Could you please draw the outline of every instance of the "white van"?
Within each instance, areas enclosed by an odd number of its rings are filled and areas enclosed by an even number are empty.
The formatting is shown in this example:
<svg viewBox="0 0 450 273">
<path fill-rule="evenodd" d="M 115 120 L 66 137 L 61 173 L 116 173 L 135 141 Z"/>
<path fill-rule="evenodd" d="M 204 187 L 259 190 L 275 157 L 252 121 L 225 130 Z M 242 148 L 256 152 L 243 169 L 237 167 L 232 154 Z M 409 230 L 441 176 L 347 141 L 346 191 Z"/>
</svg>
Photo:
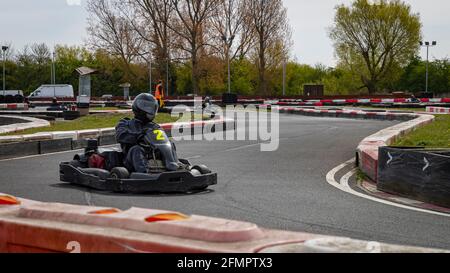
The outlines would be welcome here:
<svg viewBox="0 0 450 273">
<path fill-rule="evenodd" d="M 74 94 L 73 87 L 72 85 L 43 85 L 30 94 L 29 99 L 50 98 L 56 97 L 57 98 L 74 98 Z"/>
</svg>

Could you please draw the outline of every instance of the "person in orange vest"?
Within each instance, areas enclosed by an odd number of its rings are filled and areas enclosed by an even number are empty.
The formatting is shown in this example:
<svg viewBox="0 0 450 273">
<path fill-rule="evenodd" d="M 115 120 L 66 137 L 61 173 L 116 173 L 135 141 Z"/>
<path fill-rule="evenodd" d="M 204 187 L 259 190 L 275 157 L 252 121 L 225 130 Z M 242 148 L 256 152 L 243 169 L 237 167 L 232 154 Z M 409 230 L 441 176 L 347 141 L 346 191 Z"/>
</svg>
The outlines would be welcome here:
<svg viewBox="0 0 450 273">
<path fill-rule="evenodd" d="M 155 96 L 156 99 L 159 103 L 159 108 L 163 108 L 164 106 L 164 92 L 163 83 L 161 79 L 158 83 L 157 87 L 156 85 Z"/>
</svg>

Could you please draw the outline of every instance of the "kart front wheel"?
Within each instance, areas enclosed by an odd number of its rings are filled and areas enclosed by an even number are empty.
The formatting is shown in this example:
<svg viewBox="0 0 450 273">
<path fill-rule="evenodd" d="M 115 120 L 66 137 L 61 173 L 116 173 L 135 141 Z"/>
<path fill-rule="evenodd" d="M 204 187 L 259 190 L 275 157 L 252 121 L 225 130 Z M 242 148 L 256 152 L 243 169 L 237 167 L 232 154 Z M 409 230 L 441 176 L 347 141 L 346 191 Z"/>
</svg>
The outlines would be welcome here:
<svg viewBox="0 0 450 273">
<path fill-rule="evenodd" d="M 116 167 L 111 170 L 110 178 L 113 179 L 119 179 L 117 180 L 127 179 L 130 177 L 130 173 L 129 172 L 126 168 L 120 167 Z"/>
<path fill-rule="evenodd" d="M 194 166 L 192 169 L 199 171 L 202 175 L 209 174 L 213 173 L 212 172 L 207 166 L 203 165 L 196 165 L 198 166 Z"/>
</svg>

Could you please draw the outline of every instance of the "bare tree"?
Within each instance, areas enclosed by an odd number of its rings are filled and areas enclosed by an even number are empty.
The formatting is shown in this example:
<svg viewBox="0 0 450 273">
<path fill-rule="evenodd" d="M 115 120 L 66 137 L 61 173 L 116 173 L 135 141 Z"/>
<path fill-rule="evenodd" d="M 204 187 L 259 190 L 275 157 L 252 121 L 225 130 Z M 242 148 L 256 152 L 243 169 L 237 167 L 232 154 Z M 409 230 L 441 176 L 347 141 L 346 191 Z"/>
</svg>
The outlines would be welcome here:
<svg viewBox="0 0 450 273">
<path fill-rule="evenodd" d="M 169 79 L 170 51 L 170 46 L 172 41 L 171 37 L 173 36 L 169 27 L 169 23 L 174 14 L 171 0 L 129 0 L 129 5 L 133 8 L 135 16 L 130 20 L 138 34 L 148 43 L 148 47 L 152 49 L 152 53 L 147 56 L 147 62 L 157 63 L 158 71 L 158 77 L 163 78 L 164 73 Z"/>
<path fill-rule="evenodd" d="M 239 57 L 244 57 L 251 48 L 254 36 L 249 28 L 249 24 L 245 24 L 248 19 L 248 12 L 245 4 L 246 0 L 219 0 L 219 4 L 214 15 L 211 19 L 212 24 L 216 33 L 213 37 L 217 45 L 218 51 L 222 56 L 223 59 L 226 59 L 228 55 L 231 61 Z"/>
<path fill-rule="evenodd" d="M 227 67 L 228 78 L 229 82 L 227 87 L 230 88 L 231 82 L 231 62 L 237 58 L 244 58 L 253 44 L 254 36 L 249 28 L 249 24 L 246 23 L 248 12 L 246 9 L 245 0 L 219 0 L 218 6 L 211 19 L 211 23 L 215 31 L 212 37 L 214 46 Z"/>
<path fill-rule="evenodd" d="M 280 60 L 288 58 L 287 57 L 291 41 L 291 31 L 287 16 L 287 10 L 283 5 L 282 0 L 248 0 L 246 1 L 249 19 L 248 22 L 255 35 L 256 42 L 255 51 L 259 76 L 260 85 L 259 89 L 260 93 L 265 95 L 268 94 L 268 89 L 267 70 L 272 66 L 279 64 Z"/>
<path fill-rule="evenodd" d="M 199 69 L 199 56 L 203 53 L 205 53 L 205 47 L 211 44 L 209 40 L 211 36 L 209 32 L 212 30 L 208 27 L 209 19 L 215 11 L 220 0 L 171 0 L 175 14 L 174 20 L 168 25 L 173 32 L 178 36 L 178 40 L 176 43 L 177 48 L 187 53 L 191 61 L 192 69 L 192 80 L 193 92 L 198 95 L 199 91 L 199 80 L 200 76 Z"/>
<path fill-rule="evenodd" d="M 51 60 L 51 51 L 49 47 L 45 44 L 44 43 L 38 44 L 36 43 L 31 45 L 31 54 L 34 61 L 40 66 L 47 65 Z"/>
<path fill-rule="evenodd" d="M 126 12 L 122 9 L 128 8 L 121 1 L 115 0 L 89 0 L 87 8 L 90 15 L 87 29 L 90 36 L 88 42 L 91 47 L 95 49 L 101 49 L 105 50 L 112 55 L 119 57 L 122 61 L 126 69 L 126 73 L 131 74 L 130 63 L 143 54 L 140 51 L 143 45 L 143 41 L 131 24 L 121 13 Z"/>
</svg>

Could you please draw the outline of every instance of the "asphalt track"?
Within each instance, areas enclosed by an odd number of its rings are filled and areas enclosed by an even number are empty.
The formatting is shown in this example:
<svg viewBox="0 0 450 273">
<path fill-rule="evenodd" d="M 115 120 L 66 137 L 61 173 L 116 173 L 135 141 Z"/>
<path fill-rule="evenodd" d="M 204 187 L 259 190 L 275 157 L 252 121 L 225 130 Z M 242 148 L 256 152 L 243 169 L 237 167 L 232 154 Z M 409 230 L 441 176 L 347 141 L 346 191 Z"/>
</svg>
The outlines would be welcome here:
<svg viewBox="0 0 450 273">
<path fill-rule="evenodd" d="M 0 161 L 0 191 L 22 197 L 40 201 L 114 207 L 125 209 L 132 207 L 140 207 L 179 211 L 184 213 L 226 218 L 253 222 L 265 228 L 270 228 L 349 237 L 383 242 L 450 249 L 450 218 L 408 210 L 370 201 L 338 190 L 327 183 L 326 176 L 330 170 L 353 157 L 358 143 L 367 136 L 396 123 L 389 121 L 359 120 L 282 115 L 280 127 L 280 148 L 274 152 L 261 152 L 258 143 L 253 141 L 217 141 L 177 142 L 180 157 L 189 158 L 195 164 L 205 164 L 219 173 L 219 184 L 209 192 L 192 195 L 128 195 L 98 192 L 65 184 L 59 183 L 58 162 L 70 160 L 74 152 L 64 153 L 4 161 Z"/>
</svg>

